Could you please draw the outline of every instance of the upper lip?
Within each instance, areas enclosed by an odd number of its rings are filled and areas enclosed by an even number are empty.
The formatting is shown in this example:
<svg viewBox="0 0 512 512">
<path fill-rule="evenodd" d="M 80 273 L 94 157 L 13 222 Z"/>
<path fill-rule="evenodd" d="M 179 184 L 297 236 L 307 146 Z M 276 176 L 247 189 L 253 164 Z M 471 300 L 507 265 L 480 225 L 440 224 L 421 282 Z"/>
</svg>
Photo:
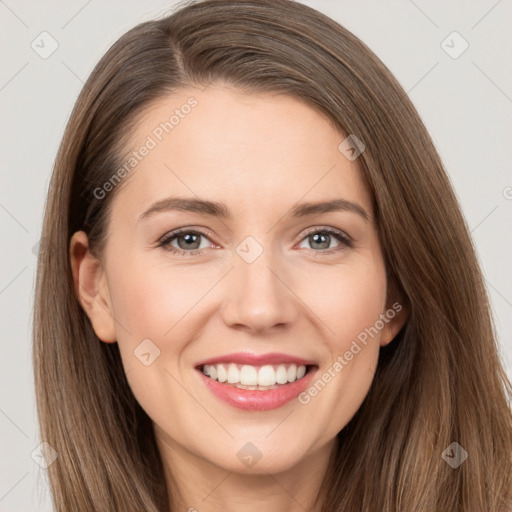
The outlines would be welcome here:
<svg viewBox="0 0 512 512">
<path fill-rule="evenodd" d="M 241 353 L 232 353 L 210 358 L 197 363 L 195 367 L 201 367 L 205 365 L 210 365 L 224 363 L 233 363 L 235 364 L 259 366 L 275 364 L 281 364 L 316 365 L 314 361 L 304 359 L 296 356 L 280 353 L 254 354 L 246 352 Z"/>
</svg>

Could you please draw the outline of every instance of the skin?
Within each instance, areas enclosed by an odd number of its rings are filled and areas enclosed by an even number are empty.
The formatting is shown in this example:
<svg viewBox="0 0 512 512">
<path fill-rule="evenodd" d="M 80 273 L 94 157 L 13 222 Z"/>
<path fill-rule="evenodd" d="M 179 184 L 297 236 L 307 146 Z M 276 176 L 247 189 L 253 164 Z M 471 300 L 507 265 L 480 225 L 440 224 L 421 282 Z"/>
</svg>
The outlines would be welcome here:
<svg viewBox="0 0 512 512">
<path fill-rule="evenodd" d="M 118 342 L 128 382 L 135 396 L 154 423 L 157 440 L 169 477 L 171 468 L 183 498 L 182 510 L 194 507 L 200 511 L 320 510 L 312 506 L 340 432 L 363 402 L 373 378 L 380 347 L 390 342 L 406 321 L 404 308 L 306 405 L 294 400 L 277 409 L 260 412 L 239 410 L 217 399 L 205 386 L 194 367 L 200 360 L 233 352 L 281 352 L 317 361 L 320 376 L 349 349 L 353 340 L 389 309 L 384 261 L 374 221 L 370 195 L 362 181 L 357 162 L 348 160 L 337 147 L 345 137 L 323 115 L 297 99 L 284 95 L 240 93 L 221 85 L 210 85 L 206 90 L 190 89 L 163 98 L 146 110 L 130 140 L 131 150 L 139 148 L 156 127 L 193 95 L 199 103 L 131 172 L 113 198 L 107 245 L 99 260 L 90 255 L 85 232 L 74 233 L 70 248 L 76 291 L 99 339 L 107 343 Z M 222 201 L 232 213 L 232 219 L 220 219 L 203 214 L 180 211 L 159 212 L 140 222 L 138 218 L 152 203 L 172 195 Z M 338 198 L 357 203 L 368 213 L 369 221 L 349 210 L 296 218 L 286 215 L 297 202 L 322 201 Z M 157 244 L 163 236 L 181 227 L 204 232 L 198 256 L 174 254 Z M 306 229 L 328 227 L 343 231 L 355 241 L 348 248 L 331 235 L 323 246 L 309 237 Z M 134 354 L 135 348 L 147 338 L 160 349 L 160 355 L 147 367 Z M 248 235 L 261 245 L 263 253 L 250 264 L 235 251 Z M 253 467 L 246 467 L 236 454 L 248 441 L 254 444 L 263 456 Z M 175 249 L 189 250 L 182 237 L 170 243 Z"/>
</svg>

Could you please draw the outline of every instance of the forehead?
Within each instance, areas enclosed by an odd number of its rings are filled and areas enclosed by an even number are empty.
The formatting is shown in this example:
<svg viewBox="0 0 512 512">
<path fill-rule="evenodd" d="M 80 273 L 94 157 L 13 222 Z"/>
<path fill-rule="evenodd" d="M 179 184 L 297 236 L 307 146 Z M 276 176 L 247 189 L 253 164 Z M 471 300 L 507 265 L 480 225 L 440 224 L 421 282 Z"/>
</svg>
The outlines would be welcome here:
<svg viewBox="0 0 512 512">
<path fill-rule="evenodd" d="M 275 209 L 278 204 L 291 205 L 303 199 L 310 201 L 342 197 L 348 200 L 356 200 L 371 212 L 371 198 L 363 183 L 357 163 L 348 159 L 338 148 L 346 136 L 335 128 L 329 119 L 302 101 L 292 96 L 272 93 L 258 94 L 241 93 L 225 87 L 211 85 L 203 91 L 191 88 L 162 97 L 143 112 L 129 137 L 128 151 L 123 158 L 123 164 L 131 160 L 122 189 L 114 201 L 129 216 L 142 211 L 147 204 L 170 195 L 195 196 L 215 199 L 240 208 L 242 213 Z"/>
</svg>

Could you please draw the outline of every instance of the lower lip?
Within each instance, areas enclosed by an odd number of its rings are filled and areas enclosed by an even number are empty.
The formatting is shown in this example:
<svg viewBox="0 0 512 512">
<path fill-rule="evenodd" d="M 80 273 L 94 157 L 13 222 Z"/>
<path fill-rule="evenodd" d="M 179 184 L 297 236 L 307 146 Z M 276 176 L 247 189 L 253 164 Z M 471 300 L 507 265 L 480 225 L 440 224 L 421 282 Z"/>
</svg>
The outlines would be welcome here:
<svg viewBox="0 0 512 512">
<path fill-rule="evenodd" d="M 262 391 L 241 389 L 231 385 L 224 384 L 205 376 L 201 370 L 198 370 L 204 382 L 211 392 L 219 398 L 229 404 L 240 409 L 255 411 L 263 411 L 275 409 L 281 407 L 295 398 L 308 387 L 318 368 L 312 367 L 304 377 L 297 381 L 283 385 L 277 388 Z"/>
</svg>

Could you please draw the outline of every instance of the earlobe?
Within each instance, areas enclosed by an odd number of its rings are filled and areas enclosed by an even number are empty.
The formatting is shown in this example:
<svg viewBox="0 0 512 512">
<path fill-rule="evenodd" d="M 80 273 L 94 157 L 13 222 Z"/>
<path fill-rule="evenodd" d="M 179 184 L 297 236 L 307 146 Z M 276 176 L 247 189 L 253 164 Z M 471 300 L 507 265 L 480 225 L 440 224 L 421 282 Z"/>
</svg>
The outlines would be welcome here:
<svg viewBox="0 0 512 512">
<path fill-rule="evenodd" d="M 100 340 L 110 343 L 117 341 L 112 305 L 105 271 L 100 260 L 93 256 L 89 249 L 87 233 L 79 231 L 73 234 L 70 243 L 70 257 L 75 291 L 82 307 L 89 318 L 96 334 Z"/>
</svg>

